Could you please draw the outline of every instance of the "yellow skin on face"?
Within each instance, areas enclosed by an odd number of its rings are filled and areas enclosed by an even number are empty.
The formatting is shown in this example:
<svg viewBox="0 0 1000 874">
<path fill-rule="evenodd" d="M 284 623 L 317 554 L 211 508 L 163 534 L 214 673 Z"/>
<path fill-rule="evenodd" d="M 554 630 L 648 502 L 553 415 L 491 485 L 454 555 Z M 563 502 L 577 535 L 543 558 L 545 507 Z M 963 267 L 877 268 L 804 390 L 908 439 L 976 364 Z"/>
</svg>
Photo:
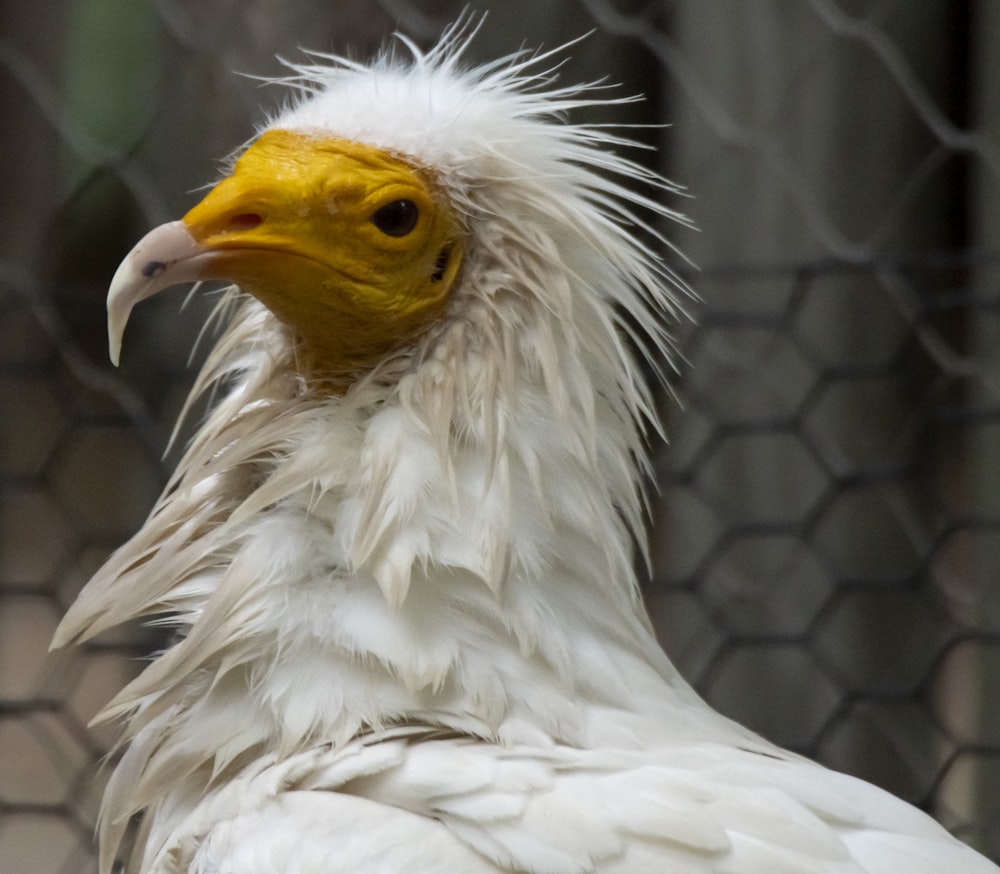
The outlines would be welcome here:
<svg viewBox="0 0 1000 874">
<path fill-rule="evenodd" d="M 461 225 L 429 178 L 401 159 L 373 147 L 349 141 L 284 130 L 268 130 L 236 162 L 232 174 L 217 184 L 182 220 L 152 231 L 130 254 L 113 280 L 109 300 L 113 360 L 117 360 L 117 344 L 132 305 L 162 288 L 191 279 L 228 279 L 259 300 L 294 333 L 298 366 L 305 376 L 342 384 L 414 338 L 442 315 L 461 262 Z"/>
</svg>

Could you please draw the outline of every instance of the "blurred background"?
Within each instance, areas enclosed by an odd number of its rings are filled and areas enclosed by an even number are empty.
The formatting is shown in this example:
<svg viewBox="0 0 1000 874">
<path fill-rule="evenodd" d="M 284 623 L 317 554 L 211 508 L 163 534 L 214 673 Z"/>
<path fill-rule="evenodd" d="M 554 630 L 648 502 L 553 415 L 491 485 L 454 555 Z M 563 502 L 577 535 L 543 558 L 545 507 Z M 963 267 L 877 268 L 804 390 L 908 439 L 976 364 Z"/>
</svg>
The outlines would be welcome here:
<svg viewBox="0 0 1000 874">
<path fill-rule="evenodd" d="M 657 148 L 644 158 L 691 191 L 672 205 L 690 215 L 701 230 L 669 230 L 691 263 L 668 255 L 699 292 L 692 323 L 675 328 L 685 358 L 673 386 L 680 403 L 663 394 L 671 444 L 657 448 L 652 529 L 654 568 L 645 590 L 662 643 L 710 703 L 777 742 L 874 781 L 931 812 L 963 839 L 1000 859 L 1000 50 L 1000 5 L 982 0 L 496 0 L 471 6 L 489 13 L 472 55 L 485 59 L 525 46 L 553 46 L 589 31 L 561 73 L 563 80 L 608 79 L 647 99 L 611 117 L 637 124 L 636 137 Z M 465 6 L 462 0 L 0 0 L 0 507 L 0 871 L 94 872 L 93 827 L 113 727 L 86 724 L 158 644 L 150 629 L 123 628 L 73 653 L 46 653 L 54 625 L 91 571 L 141 524 L 175 457 L 167 437 L 202 353 L 190 352 L 211 302 L 176 291 L 137 308 L 117 372 L 107 362 L 103 298 L 114 267 L 146 229 L 183 213 L 283 92 L 252 77 L 281 74 L 276 55 L 301 60 L 303 48 L 368 56 L 397 28 L 427 46 Z"/>
</svg>

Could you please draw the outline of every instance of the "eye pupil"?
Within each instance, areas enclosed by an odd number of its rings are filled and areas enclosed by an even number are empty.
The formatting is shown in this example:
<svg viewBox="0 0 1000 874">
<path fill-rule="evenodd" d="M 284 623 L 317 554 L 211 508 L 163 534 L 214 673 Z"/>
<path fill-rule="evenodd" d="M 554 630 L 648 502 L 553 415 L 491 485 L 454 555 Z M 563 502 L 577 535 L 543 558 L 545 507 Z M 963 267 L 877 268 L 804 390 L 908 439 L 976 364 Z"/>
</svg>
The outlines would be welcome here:
<svg viewBox="0 0 1000 874">
<path fill-rule="evenodd" d="M 413 201 L 406 199 L 398 199 L 382 206 L 372 215 L 370 220 L 380 231 L 389 236 L 396 237 L 403 237 L 410 233 L 417 224 L 419 217 L 419 209 Z"/>
</svg>

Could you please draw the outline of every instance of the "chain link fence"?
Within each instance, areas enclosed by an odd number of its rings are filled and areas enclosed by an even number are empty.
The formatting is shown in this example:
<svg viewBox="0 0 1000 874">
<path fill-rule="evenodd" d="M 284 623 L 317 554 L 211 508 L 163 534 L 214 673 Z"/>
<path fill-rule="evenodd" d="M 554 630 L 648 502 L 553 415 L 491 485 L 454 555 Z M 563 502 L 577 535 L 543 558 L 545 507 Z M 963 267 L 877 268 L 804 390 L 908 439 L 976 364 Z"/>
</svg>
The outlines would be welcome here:
<svg viewBox="0 0 1000 874">
<path fill-rule="evenodd" d="M 475 51 L 484 59 L 525 45 L 553 45 L 593 29 L 562 73 L 565 80 L 607 77 L 648 98 L 630 119 L 662 171 L 691 187 L 685 208 L 702 230 L 670 232 L 699 269 L 681 265 L 701 295 L 693 323 L 677 327 L 685 360 L 675 390 L 682 404 L 663 398 L 671 439 L 657 454 L 648 605 L 665 648 L 711 704 L 784 745 L 877 782 L 933 813 L 962 838 L 1000 859 L 1000 479 L 1000 60 L 1000 10 L 985 2 L 881 0 L 564 0 L 548 4 L 514 1 L 491 7 Z M 57 619 L 94 568 L 142 522 L 172 463 L 166 440 L 199 358 L 190 349 L 212 301 L 163 296 L 136 311 L 121 372 L 106 364 L 102 297 L 118 260 L 148 227 L 183 213 L 218 164 L 282 95 L 236 73 L 279 74 L 275 54 L 297 57 L 298 46 L 367 55 L 396 27 L 427 44 L 464 4 L 413 0 L 276 3 L 272 0 L 67 0 L 45 6 L 16 0 L 0 6 L 0 102 L 6 158 L 0 165 L 0 583 L 0 871 L 94 871 L 92 832 L 114 728 L 86 724 L 158 643 L 149 629 L 120 629 L 73 653 L 46 652 Z"/>
</svg>

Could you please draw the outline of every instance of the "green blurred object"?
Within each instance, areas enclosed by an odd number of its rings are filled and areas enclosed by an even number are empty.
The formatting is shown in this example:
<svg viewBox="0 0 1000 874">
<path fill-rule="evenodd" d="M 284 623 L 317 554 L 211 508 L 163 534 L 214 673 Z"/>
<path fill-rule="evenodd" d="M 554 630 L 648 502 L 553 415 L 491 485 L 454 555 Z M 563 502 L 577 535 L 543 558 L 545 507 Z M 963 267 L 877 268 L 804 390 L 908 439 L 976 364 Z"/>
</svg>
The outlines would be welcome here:
<svg viewBox="0 0 1000 874">
<path fill-rule="evenodd" d="M 134 152 L 162 104 L 159 97 L 162 62 L 162 27 L 151 4 L 140 0 L 81 0 L 70 7 L 66 25 L 63 93 L 70 129 L 78 132 L 83 148 L 65 147 L 60 162 L 60 175 L 66 198 L 51 230 L 56 254 L 55 267 L 59 278 L 70 281 L 93 280 L 109 275 L 121 247 L 117 242 L 132 236 L 133 199 L 112 165 L 122 156 Z"/>
<path fill-rule="evenodd" d="M 129 151 L 140 138 L 152 119 L 160 103 L 157 99 L 161 69 L 161 41 L 162 27 L 151 4 L 138 0 L 80 0 L 71 8 L 67 23 L 65 69 L 65 91 L 66 107 L 74 124 L 107 151 Z"/>
</svg>

